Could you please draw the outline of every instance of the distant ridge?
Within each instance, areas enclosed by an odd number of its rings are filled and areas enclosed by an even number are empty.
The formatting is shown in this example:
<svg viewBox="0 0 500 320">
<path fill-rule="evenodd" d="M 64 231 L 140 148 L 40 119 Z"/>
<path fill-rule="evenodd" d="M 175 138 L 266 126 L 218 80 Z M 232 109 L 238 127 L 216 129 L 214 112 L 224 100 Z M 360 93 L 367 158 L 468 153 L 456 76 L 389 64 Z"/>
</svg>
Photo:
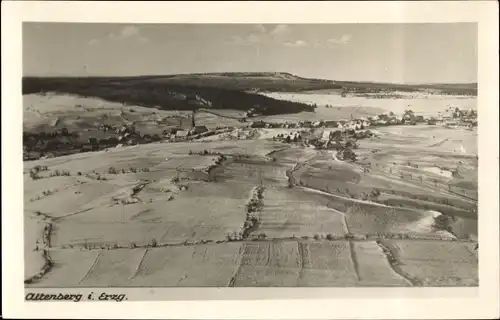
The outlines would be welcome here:
<svg viewBox="0 0 500 320">
<path fill-rule="evenodd" d="M 225 78 L 237 80 L 251 79 L 256 80 L 260 79 L 264 80 L 313 82 L 322 86 L 327 85 L 327 90 L 331 85 L 333 89 L 344 86 L 347 87 L 372 87 L 377 88 L 384 87 L 398 89 L 404 88 L 405 89 L 442 89 L 447 90 L 456 89 L 477 90 L 477 82 L 473 83 L 398 83 L 367 81 L 353 81 L 335 80 L 312 78 L 303 77 L 287 72 L 209 72 L 205 73 L 191 73 L 163 75 L 148 75 L 126 76 L 88 76 L 84 77 L 80 76 L 24 76 L 22 80 L 37 79 L 61 79 L 73 79 L 120 80 L 169 80 L 195 79 L 196 78 L 204 79 L 211 78 Z M 306 86 L 305 90 L 314 89 Z"/>
</svg>

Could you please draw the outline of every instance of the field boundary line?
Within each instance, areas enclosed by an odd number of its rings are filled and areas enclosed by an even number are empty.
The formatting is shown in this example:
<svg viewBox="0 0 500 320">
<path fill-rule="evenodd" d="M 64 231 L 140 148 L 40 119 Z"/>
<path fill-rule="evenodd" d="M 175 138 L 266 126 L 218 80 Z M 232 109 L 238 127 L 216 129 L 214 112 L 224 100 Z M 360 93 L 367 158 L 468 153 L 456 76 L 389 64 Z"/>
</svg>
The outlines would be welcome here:
<svg viewBox="0 0 500 320">
<path fill-rule="evenodd" d="M 303 243 L 299 240 L 295 241 L 297 242 L 298 253 L 300 261 L 299 262 L 300 270 L 298 274 L 297 282 L 297 286 L 298 286 L 302 278 L 303 278 L 305 266 L 304 255 L 304 246 L 306 246 L 308 245 Z"/>
<path fill-rule="evenodd" d="M 414 211 L 416 210 L 400 207 L 398 207 L 390 206 L 367 200 L 363 200 L 341 196 L 323 191 L 318 189 L 298 185 L 298 188 L 299 187 L 307 191 L 314 192 L 340 199 L 358 203 L 370 205 L 387 208 L 402 210 L 410 211 Z"/>
<path fill-rule="evenodd" d="M 186 241 L 175 243 L 158 243 L 156 248 L 177 247 L 182 246 L 195 246 L 209 244 L 215 245 L 236 242 L 249 243 L 279 241 L 286 242 L 293 241 L 297 241 L 297 237 L 292 236 L 288 237 L 268 237 L 261 239 L 254 237 L 244 239 L 226 240 L 201 240 L 192 242 Z M 464 239 L 438 238 L 405 238 L 404 241 L 413 241 L 444 242 L 467 243 L 477 243 L 473 241 Z M 372 238 L 356 239 L 352 239 L 353 242 L 365 242 L 376 241 L 380 239 L 380 237 L 370 237 Z M 106 249 L 107 251 L 114 250 L 121 250 L 125 249 L 132 250 L 131 246 L 118 245 L 117 246 Z M 345 235 L 331 240 L 326 240 L 329 242 L 341 242 L 346 241 Z M 150 248 L 151 244 L 146 244 L 142 245 L 136 245 L 135 248 L 139 249 Z M 76 248 L 63 248 L 56 245 L 57 250 L 81 250 Z M 315 238 L 312 236 L 307 236 L 302 240 L 311 240 Z M 398 238 L 385 238 L 388 240 L 393 240 Z M 85 251 L 92 251 L 97 249 L 88 249 Z M 102 250 L 100 247 L 98 250 Z"/>
<path fill-rule="evenodd" d="M 130 281 L 134 279 L 137 275 L 139 272 L 142 265 L 144 261 L 144 259 L 147 254 L 149 250 L 149 248 L 146 248 L 144 251 L 144 253 L 141 258 L 141 259 L 138 264 L 136 269 L 132 275 L 128 280 Z"/>
<path fill-rule="evenodd" d="M 274 243 L 275 242 L 271 241 L 268 243 L 267 252 L 267 257 L 265 266 L 268 267 L 272 266 L 271 265 L 271 259 L 272 255 L 274 252 Z"/>
<path fill-rule="evenodd" d="M 237 267 L 236 267 L 232 277 L 231 277 L 229 282 L 228 287 L 234 287 L 234 286 L 236 279 L 237 276 L 241 268 L 242 264 L 242 260 L 244 256 L 246 249 L 247 248 L 245 242 L 240 248 L 238 254 L 237 263 Z"/>
<path fill-rule="evenodd" d="M 476 261 L 480 260 L 478 258 L 478 252 L 476 251 L 477 252 L 472 251 L 472 250 L 469 246 L 465 245 L 464 245 L 470 254 L 474 256 L 474 257 Z"/>
<path fill-rule="evenodd" d="M 86 273 L 78 283 L 79 284 L 80 284 L 88 277 L 95 267 L 96 266 L 99 259 L 103 251 L 104 250 L 100 250 L 95 259 L 92 265 Z"/>
<path fill-rule="evenodd" d="M 71 213 L 64 215 L 63 215 L 56 217 L 51 218 L 55 221 L 61 220 L 65 218 L 69 217 L 82 213 L 95 209 L 93 206 L 92 208 L 82 209 L 82 210 Z M 90 200 L 89 203 L 91 202 Z"/>
<path fill-rule="evenodd" d="M 347 235 L 350 234 L 351 234 L 350 231 L 346 216 L 348 215 L 346 213 L 336 209 L 328 207 L 329 203 L 326 205 L 327 208 L 336 213 L 341 215 L 343 219 L 344 229 Z"/>
<path fill-rule="evenodd" d="M 386 255 L 388 263 L 391 269 L 397 274 L 401 277 L 409 284 L 413 286 L 422 286 L 422 285 L 421 281 L 411 276 L 402 270 L 397 265 L 398 262 L 394 255 L 392 251 L 379 240 L 377 240 L 376 243 L 382 250 L 385 255 Z"/>
<path fill-rule="evenodd" d="M 24 284 L 31 284 L 31 283 L 39 281 L 47 274 L 52 270 L 54 264 L 53 261 L 50 256 L 48 250 L 44 249 L 42 255 L 42 256 L 44 260 L 44 264 L 40 271 L 34 275 L 24 280 Z"/>
<path fill-rule="evenodd" d="M 353 264 L 354 269 L 358 281 L 361 281 L 361 278 L 359 272 L 359 264 L 357 260 L 356 252 L 355 251 L 353 242 L 350 240 L 348 241 L 349 243 L 350 257 Z"/>
</svg>

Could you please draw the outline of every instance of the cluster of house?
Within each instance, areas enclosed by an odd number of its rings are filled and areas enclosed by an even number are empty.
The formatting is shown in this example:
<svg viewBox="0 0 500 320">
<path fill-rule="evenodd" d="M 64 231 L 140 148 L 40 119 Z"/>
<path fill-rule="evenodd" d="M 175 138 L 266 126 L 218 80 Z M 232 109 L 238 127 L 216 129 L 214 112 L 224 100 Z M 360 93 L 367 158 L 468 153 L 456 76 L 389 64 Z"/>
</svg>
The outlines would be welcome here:
<svg viewBox="0 0 500 320">
<path fill-rule="evenodd" d="M 359 119 L 343 120 L 301 121 L 290 123 L 286 122 L 280 123 L 273 123 L 265 122 L 261 120 L 252 122 L 248 125 L 252 128 L 288 128 L 292 129 L 299 128 L 335 128 L 343 130 L 362 130 L 371 127 L 393 125 L 406 125 L 427 124 L 432 125 L 434 124 L 449 125 L 477 126 L 477 114 L 475 110 L 463 111 L 457 108 L 453 111 L 452 116 L 444 117 L 434 117 L 426 118 L 421 115 L 415 115 L 412 110 L 406 110 L 403 115 L 397 116 L 392 112 L 375 116 L 363 117 Z"/>
<path fill-rule="evenodd" d="M 344 147 L 346 142 L 358 140 L 371 137 L 374 135 L 370 130 L 361 130 L 349 129 L 345 130 L 335 129 L 330 130 L 324 130 L 321 136 L 312 135 L 306 131 L 293 131 L 286 133 L 281 133 L 275 136 L 273 140 L 289 143 L 295 143 L 300 142 L 307 146 L 311 146 L 320 149 L 340 149 Z"/>
<path fill-rule="evenodd" d="M 134 126 L 122 126 L 117 128 L 107 125 L 100 125 L 97 130 L 108 132 L 104 136 L 100 133 L 101 138 L 91 137 L 92 133 L 69 132 L 67 128 L 63 128 L 54 132 L 26 133 L 23 134 L 23 150 L 30 158 L 38 158 L 37 154 L 41 155 L 43 154 L 54 153 L 61 155 L 82 151 L 82 152 L 100 150 L 112 147 L 119 147 L 125 145 L 132 145 L 152 142 L 161 140 L 160 136 L 156 134 L 151 135 L 147 134 L 142 135 L 136 131 Z M 90 136 L 82 141 L 82 135 Z"/>
<path fill-rule="evenodd" d="M 297 142 L 302 140 L 302 136 L 300 132 L 296 131 L 292 131 L 292 132 L 278 134 L 278 135 L 274 137 L 274 140 L 284 142 Z"/>
<path fill-rule="evenodd" d="M 177 126 L 170 126 L 163 130 L 163 134 L 165 138 L 172 140 L 186 139 L 191 136 L 194 136 L 202 134 L 209 132 L 209 130 L 206 126 L 202 125 L 197 125 L 189 129 L 184 129 Z"/>
<path fill-rule="evenodd" d="M 356 146 L 355 141 L 362 139 L 368 138 L 373 136 L 373 133 L 369 130 L 361 130 L 357 131 L 353 129 L 346 130 L 325 130 L 321 136 L 322 137 L 311 137 L 304 140 L 304 144 L 307 146 L 312 146 L 318 149 L 337 149 L 335 150 L 344 149 L 348 145 Z"/>
<path fill-rule="evenodd" d="M 477 111 L 472 109 L 466 110 L 461 110 L 458 108 L 448 108 L 443 116 L 440 112 L 437 117 L 432 117 L 428 120 L 429 124 L 440 125 L 447 127 L 466 127 L 470 129 L 478 126 L 477 117 Z"/>
<path fill-rule="evenodd" d="M 250 125 L 251 128 L 284 128 L 288 129 L 303 128 L 331 128 L 346 129 L 361 130 L 372 125 L 372 122 L 367 118 L 361 118 L 363 119 L 351 120 L 341 120 L 337 121 L 333 120 L 317 121 L 301 121 L 293 123 L 283 122 L 285 123 L 267 123 L 261 120 L 253 122 Z"/>
</svg>

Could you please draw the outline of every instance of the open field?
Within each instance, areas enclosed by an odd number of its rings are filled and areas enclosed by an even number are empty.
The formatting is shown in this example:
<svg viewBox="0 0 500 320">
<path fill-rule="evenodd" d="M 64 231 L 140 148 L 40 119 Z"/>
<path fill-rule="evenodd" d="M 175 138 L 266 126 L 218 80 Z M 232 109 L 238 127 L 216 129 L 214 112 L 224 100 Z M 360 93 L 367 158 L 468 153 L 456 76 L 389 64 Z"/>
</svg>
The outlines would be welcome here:
<svg viewBox="0 0 500 320">
<path fill-rule="evenodd" d="M 257 232 L 263 232 L 269 237 L 275 238 L 311 236 L 318 235 L 326 236 L 328 234 L 332 235 L 336 238 L 343 238 L 348 231 L 346 227 L 343 213 L 319 203 L 313 199 L 308 199 L 307 195 L 302 200 L 295 190 L 290 189 L 284 187 L 274 187 L 266 189 L 264 196 L 264 206 L 260 215 L 260 224 Z"/>
<path fill-rule="evenodd" d="M 430 95 L 423 92 L 415 92 L 404 98 L 400 99 L 372 99 L 364 97 L 351 96 L 343 97 L 336 91 L 324 92 L 303 92 L 297 93 L 271 92 L 262 94 L 272 98 L 318 105 L 314 113 L 301 113 L 286 115 L 284 117 L 287 121 L 298 120 L 318 120 L 329 119 L 334 120 L 349 119 L 351 115 L 354 117 L 362 117 L 373 116 L 388 112 L 393 112 L 396 114 L 402 114 L 406 109 L 411 108 L 416 114 L 426 116 L 434 116 L 440 113 L 444 113 L 447 107 L 451 106 L 466 110 L 473 109 L 477 109 L 477 97 L 457 95 L 452 96 L 448 95 Z M 275 116 L 267 116 L 262 118 L 267 121 L 273 121 L 281 117 Z M 326 105 L 332 106 L 327 109 Z"/>
<path fill-rule="evenodd" d="M 176 287 L 180 286 L 255 287 L 279 286 L 284 287 L 309 286 L 315 287 L 376 286 L 430 286 L 459 284 L 464 285 L 477 285 L 477 268 L 474 256 L 462 243 L 448 242 L 395 240 L 380 245 L 373 241 L 335 241 L 288 240 L 284 241 L 263 241 L 235 242 L 151 248 L 96 250 L 53 250 L 52 257 L 55 267 L 31 287 L 84 287 L 127 286 Z M 186 264 L 187 259 L 192 263 Z"/>
<path fill-rule="evenodd" d="M 71 131 L 82 130 L 93 127 L 94 122 L 112 125 L 117 124 L 121 125 L 141 121 L 144 127 L 149 122 L 151 129 L 158 128 L 158 124 L 153 121 L 167 119 L 165 126 L 179 124 L 179 117 L 188 114 L 188 111 L 163 110 L 156 110 L 136 105 L 124 105 L 117 102 L 113 102 L 93 97 L 84 97 L 75 95 L 48 93 L 44 95 L 38 94 L 29 94 L 23 96 L 23 126 L 25 131 L 40 130 L 53 130 L 65 127 Z M 60 121 L 55 124 L 56 119 Z"/>
<path fill-rule="evenodd" d="M 53 94 L 49 93 L 44 95 L 36 94 L 23 95 L 23 131 L 30 132 L 51 131 L 66 128 L 71 132 L 80 132 L 82 137 L 95 136 L 93 137 L 105 136 L 96 129 L 100 124 L 119 126 L 133 124 L 141 134 L 162 134 L 162 131 L 173 126 L 184 126 L 190 123 L 191 111 L 154 109 L 137 105 L 125 105 L 96 98 L 90 97 L 85 98 L 80 96 L 64 94 Z M 227 126 L 234 127 L 240 127 L 244 124 L 236 120 L 245 116 L 241 111 L 229 109 L 206 111 L 200 110 L 196 115 L 196 125 L 203 125 L 210 129 Z"/>
<path fill-rule="evenodd" d="M 434 285 L 438 286 L 461 285 L 465 286 L 478 284 L 477 267 L 477 256 L 470 248 L 460 243 L 452 243 L 428 242 L 421 246 L 408 241 L 384 241 L 384 243 L 399 263 L 399 268 L 407 274 L 423 285 Z"/>
<path fill-rule="evenodd" d="M 25 244 L 24 258 L 28 263 L 24 264 L 25 276 L 27 279 L 31 278 L 41 271 L 45 262 L 42 252 L 44 248 L 43 243 L 43 232 L 46 225 L 42 217 L 38 217 L 34 214 L 30 216 L 26 215 L 24 224 Z"/>
</svg>

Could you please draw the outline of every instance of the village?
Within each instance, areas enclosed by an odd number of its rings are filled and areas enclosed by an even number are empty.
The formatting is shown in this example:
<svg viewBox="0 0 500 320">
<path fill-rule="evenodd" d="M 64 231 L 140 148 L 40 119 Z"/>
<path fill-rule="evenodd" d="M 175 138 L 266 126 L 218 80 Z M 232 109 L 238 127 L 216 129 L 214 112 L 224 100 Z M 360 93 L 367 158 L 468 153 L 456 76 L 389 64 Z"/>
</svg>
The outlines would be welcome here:
<svg viewBox="0 0 500 320">
<path fill-rule="evenodd" d="M 412 125 L 438 125 L 450 128 L 464 128 L 472 131 L 477 125 L 477 112 L 473 110 L 462 110 L 458 108 L 448 107 L 445 113 L 430 117 L 415 114 L 411 109 L 407 109 L 402 115 L 396 115 L 392 112 L 371 117 L 363 117 L 356 119 L 286 122 L 267 122 L 262 120 L 250 121 L 258 115 L 254 109 L 249 110 L 244 118 L 239 119 L 247 125 L 240 128 L 228 126 L 220 126 L 210 129 L 204 125 L 196 124 L 196 114 L 198 110 L 194 109 L 191 115 L 180 116 L 182 125 L 170 125 L 157 121 L 154 129 L 160 129 L 161 134 L 140 133 L 133 124 L 126 124 L 114 126 L 107 124 L 100 124 L 93 129 L 88 129 L 84 132 L 71 132 L 66 128 L 55 130 L 51 132 L 37 132 L 23 133 L 23 142 L 24 160 L 33 160 L 41 158 L 47 158 L 75 153 L 102 150 L 130 145 L 146 144 L 159 141 L 170 142 L 180 142 L 191 141 L 212 136 L 224 136 L 228 139 L 249 139 L 254 138 L 259 129 L 296 129 L 277 134 L 271 139 L 285 143 L 299 143 L 319 149 L 329 149 L 344 150 L 347 142 L 354 146 L 357 140 L 368 138 L 375 135 L 368 129 L 385 126 Z M 200 97 L 196 97 L 195 101 L 200 101 Z M 197 106 L 206 106 L 207 102 Z M 239 134 L 246 130 L 247 134 Z M 318 136 L 317 131 L 322 131 Z"/>
</svg>

